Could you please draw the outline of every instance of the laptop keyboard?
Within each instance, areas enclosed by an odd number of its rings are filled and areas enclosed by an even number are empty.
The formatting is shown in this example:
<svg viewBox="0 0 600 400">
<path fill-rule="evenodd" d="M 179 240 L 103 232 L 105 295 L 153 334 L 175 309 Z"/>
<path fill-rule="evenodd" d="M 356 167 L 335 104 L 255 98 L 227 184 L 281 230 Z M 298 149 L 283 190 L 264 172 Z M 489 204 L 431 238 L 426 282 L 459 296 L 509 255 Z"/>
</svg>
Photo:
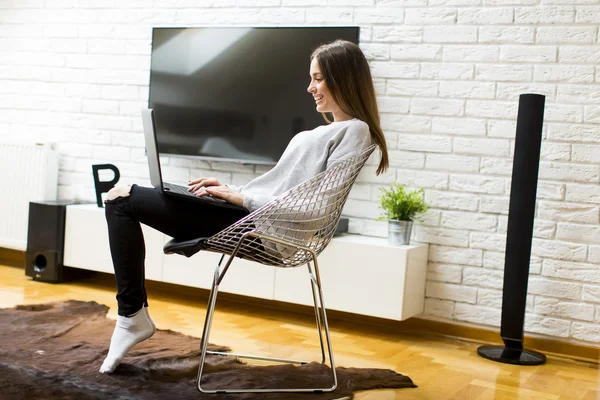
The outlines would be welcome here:
<svg viewBox="0 0 600 400">
<path fill-rule="evenodd" d="M 205 200 L 217 202 L 226 202 L 226 200 L 210 196 L 206 196 L 198 197 L 192 192 L 188 191 L 188 188 L 183 186 L 167 183 L 163 183 L 164 189 L 172 193 L 176 193 L 202 200 Z"/>
<path fill-rule="evenodd" d="M 191 196 L 196 197 L 192 192 L 188 191 L 188 188 L 183 186 L 171 184 L 164 183 L 163 185 L 165 190 L 175 193 Z"/>
</svg>

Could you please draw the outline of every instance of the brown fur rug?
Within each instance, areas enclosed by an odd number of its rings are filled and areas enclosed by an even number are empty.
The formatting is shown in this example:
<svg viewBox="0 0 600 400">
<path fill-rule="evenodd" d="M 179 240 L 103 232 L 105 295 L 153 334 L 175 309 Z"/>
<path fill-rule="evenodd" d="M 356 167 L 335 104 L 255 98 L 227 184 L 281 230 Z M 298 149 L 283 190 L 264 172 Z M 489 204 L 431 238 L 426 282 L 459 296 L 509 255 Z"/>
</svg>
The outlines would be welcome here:
<svg viewBox="0 0 600 400">
<path fill-rule="evenodd" d="M 397 388 L 416 387 L 410 378 L 390 370 L 357 368 L 336 368 L 339 383 L 336 392 L 321 394 L 230 394 L 204 395 L 197 390 L 195 379 L 199 360 L 199 339 L 168 330 L 160 330 L 150 339 L 136 346 L 112 375 L 103 375 L 97 371 L 106 354 L 115 321 L 106 319 L 108 307 L 92 302 L 66 301 L 68 302 L 18 306 L 10 309 L 0 309 L 0 399 L 71 399 L 75 400 L 108 399 L 217 399 L 222 400 L 279 399 L 329 399 L 352 398 L 353 391 L 380 388 Z M 233 357 L 208 356 L 202 385 L 209 388 L 215 383 L 225 386 L 258 387 L 262 384 L 304 387 L 308 385 L 328 385 L 330 368 L 317 363 L 299 366 L 289 364 L 269 366 L 252 366 L 241 363 Z M 210 350 L 229 351 L 225 346 L 208 345 Z"/>
</svg>

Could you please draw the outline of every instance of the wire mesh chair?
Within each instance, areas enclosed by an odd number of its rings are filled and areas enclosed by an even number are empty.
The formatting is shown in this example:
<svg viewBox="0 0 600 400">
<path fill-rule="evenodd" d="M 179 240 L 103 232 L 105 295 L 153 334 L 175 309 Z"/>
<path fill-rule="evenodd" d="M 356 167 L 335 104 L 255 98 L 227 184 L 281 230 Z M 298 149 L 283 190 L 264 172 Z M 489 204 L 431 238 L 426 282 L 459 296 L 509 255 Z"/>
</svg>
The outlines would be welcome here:
<svg viewBox="0 0 600 400">
<path fill-rule="evenodd" d="M 215 270 L 201 342 L 201 357 L 197 380 L 198 389 L 204 393 L 281 392 L 331 392 L 337 388 L 337 379 L 318 266 L 317 257 L 326 247 L 334 235 L 342 210 L 352 186 L 363 166 L 377 145 L 373 145 L 363 151 L 338 163 L 332 167 L 295 187 L 218 233 L 210 237 L 184 241 L 171 240 L 164 247 L 164 254 L 180 254 L 189 257 L 201 250 L 222 253 L 221 258 Z M 322 364 L 327 363 L 322 332 L 325 331 L 332 381 L 332 386 L 321 388 L 232 388 L 204 389 L 201 384 L 206 354 L 229 355 L 244 358 L 299 364 L 308 364 L 303 361 L 221 352 L 206 351 L 219 287 L 235 256 L 270 266 L 287 268 L 307 264 L 311 282 L 315 313 L 321 348 Z M 230 256 L 221 271 L 221 265 L 226 254 Z"/>
</svg>

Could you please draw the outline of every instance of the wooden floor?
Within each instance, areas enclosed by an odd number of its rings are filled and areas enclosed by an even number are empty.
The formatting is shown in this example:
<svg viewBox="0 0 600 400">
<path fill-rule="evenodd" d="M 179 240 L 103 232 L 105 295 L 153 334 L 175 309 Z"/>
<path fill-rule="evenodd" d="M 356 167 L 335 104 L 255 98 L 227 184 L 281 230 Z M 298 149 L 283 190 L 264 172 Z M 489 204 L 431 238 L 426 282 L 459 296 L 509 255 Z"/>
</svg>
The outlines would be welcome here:
<svg viewBox="0 0 600 400">
<path fill-rule="evenodd" d="M 475 350 L 479 344 L 434 336 L 391 332 L 364 324 L 333 319 L 330 324 L 337 366 L 389 368 L 411 377 L 420 388 L 412 389 L 367 391 L 357 394 L 356 399 L 363 400 L 408 399 L 462 400 L 471 399 L 567 399 L 600 400 L 600 376 L 597 364 L 550 357 L 544 366 L 522 367 L 496 363 L 478 357 Z M 230 301 L 219 301 L 210 342 L 232 346 L 235 351 L 284 357 L 313 359 L 318 354 L 316 331 L 307 315 L 253 307 Z M 31 281 L 20 268 L 0 266 L 0 307 L 73 299 L 87 301 L 91 300 L 110 306 L 109 317 L 116 318 L 113 277 L 102 276 L 74 283 L 50 284 Z M 174 286 L 167 290 L 163 287 L 149 288 L 150 312 L 158 328 L 175 330 L 189 335 L 200 336 L 205 313 L 206 293 L 199 291 L 195 294 L 188 290 L 183 293 Z"/>
</svg>

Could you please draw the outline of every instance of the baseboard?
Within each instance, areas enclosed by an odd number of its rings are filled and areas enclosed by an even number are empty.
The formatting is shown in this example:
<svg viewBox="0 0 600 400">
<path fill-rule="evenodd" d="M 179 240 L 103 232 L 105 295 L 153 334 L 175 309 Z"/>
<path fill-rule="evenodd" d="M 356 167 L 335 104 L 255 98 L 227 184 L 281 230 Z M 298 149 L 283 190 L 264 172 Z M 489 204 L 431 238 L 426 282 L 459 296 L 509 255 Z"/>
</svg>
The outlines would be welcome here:
<svg viewBox="0 0 600 400">
<path fill-rule="evenodd" d="M 413 317 L 404 321 L 396 321 L 337 311 L 327 310 L 328 319 L 340 327 L 359 330 L 366 333 L 372 332 L 383 333 L 393 335 L 399 332 L 420 334 L 429 334 L 482 343 L 502 343 L 498 331 L 465 324 L 453 323 Z M 229 307 L 236 310 L 246 310 L 250 313 L 274 317 L 273 313 L 289 314 L 291 312 L 314 322 L 314 312 L 312 308 L 307 306 L 220 292 L 219 297 L 220 307 Z M 525 338 L 525 348 L 539 351 L 550 356 L 566 357 L 583 361 L 598 363 L 600 359 L 600 347 L 594 347 L 576 343 L 570 343 L 550 338 L 528 335 Z M 194 299 L 201 301 L 208 300 L 209 290 L 153 281 L 147 281 L 148 291 L 159 291 L 167 295 L 175 301 L 179 299 L 187 301 Z M 10 249 L 0 248 L 0 264 L 25 268 L 25 252 Z M 111 274 L 97 273 L 93 279 L 94 283 L 114 290 L 114 278 Z"/>
<path fill-rule="evenodd" d="M 25 258 L 25 251 L 4 248 L 0 248 L 0 265 L 12 266 L 16 267 L 25 268 L 26 259 Z"/>
<path fill-rule="evenodd" d="M 499 329 L 495 330 L 463 324 L 453 323 L 417 318 L 412 318 L 399 323 L 412 330 L 423 332 L 470 341 L 493 344 L 503 344 L 501 337 L 500 339 Z M 550 338 L 530 334 L 526 334 L 524 338 L 524 347 L 527 349 L 536 350 L 550 356 L 568 357 L 574 359 L 595 363 L 600 363 L 600 347 L 594 347 L 583 344 L 571 343 Z"/>
</svg>

